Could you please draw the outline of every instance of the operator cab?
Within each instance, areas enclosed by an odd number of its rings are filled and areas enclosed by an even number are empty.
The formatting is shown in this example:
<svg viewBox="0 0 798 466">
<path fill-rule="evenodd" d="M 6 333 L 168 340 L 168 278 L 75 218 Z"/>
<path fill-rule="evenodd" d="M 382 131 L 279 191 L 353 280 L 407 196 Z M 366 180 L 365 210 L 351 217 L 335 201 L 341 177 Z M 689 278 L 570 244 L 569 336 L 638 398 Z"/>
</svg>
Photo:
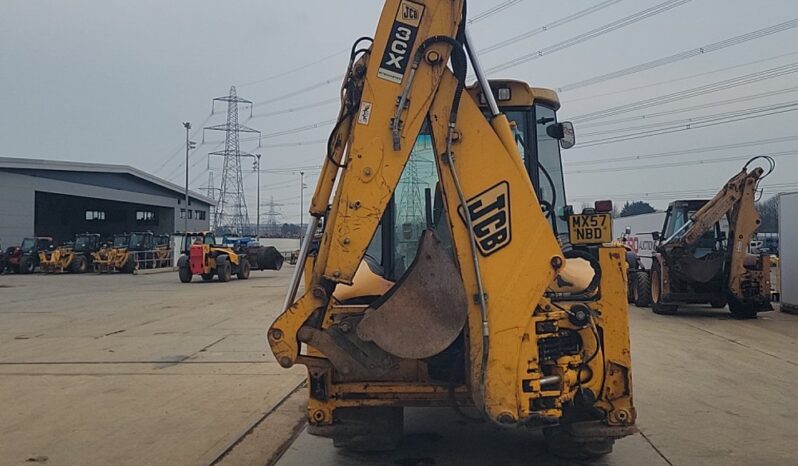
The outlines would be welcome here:
<svg viewBox="0 0 798 466">
<path fill-rule="evenodd" d="M 666 216 L 660 236 L 663 241 L 680 239 L 688 229 L 688 221 L 709 201 L 705 200 L 680 200 L 671 203 L 666 212 Z M 717 223 L 702 235 L 693 248 L 693 256 L 698 259 L 702 258 L 714 252 L 724 252 L 728 249 L 726 244 L 728 228 L 728 220 Z"/>
<path fill-rule="evenodd" d="M 491 80 L 490 84 L 500 109 L 511 123 L 523 162 L 545 215 L 550 221 L 555 234 L 567 241 L 568 225 L 563 214 L 566 203 L 560 148 L 571 148 L 575 142 L 571 123 L 557 123 L 557 112 L 561 106 L 556 93 L 552 90 L 529 87 L 525 82 L 510 80 Z M 366 253 L 365 261 L 373 271 L 389 280 L 398 280 L 412 263 L 417 251 L 421 234 L 426 229 L 434 227 L 445 246 L 451 243 L 439 191 L 432 139 L 426 123 L 417 138 L 409 159 L 392 199 Z M 489 117 L 488 107 L 480 88 L 476 84 L 465 89 Z"/>
</svg>

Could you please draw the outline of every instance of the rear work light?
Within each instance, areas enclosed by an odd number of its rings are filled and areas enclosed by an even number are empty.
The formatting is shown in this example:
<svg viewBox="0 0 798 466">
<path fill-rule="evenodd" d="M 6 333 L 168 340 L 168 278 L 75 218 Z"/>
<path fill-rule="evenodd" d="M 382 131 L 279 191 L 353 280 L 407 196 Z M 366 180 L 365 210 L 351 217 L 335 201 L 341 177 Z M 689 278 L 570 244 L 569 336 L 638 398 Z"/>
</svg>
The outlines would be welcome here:
<svg viewBox="0 0 798 466">
<path fill-rule="evenodd" d="M 613 207 L 612 202 L 611 200 L 603 200 L 599 201 L 595 201 L 595 202 L 594 206 L 596 211 L 602 213 L 612 212 Z"/>
</svg>

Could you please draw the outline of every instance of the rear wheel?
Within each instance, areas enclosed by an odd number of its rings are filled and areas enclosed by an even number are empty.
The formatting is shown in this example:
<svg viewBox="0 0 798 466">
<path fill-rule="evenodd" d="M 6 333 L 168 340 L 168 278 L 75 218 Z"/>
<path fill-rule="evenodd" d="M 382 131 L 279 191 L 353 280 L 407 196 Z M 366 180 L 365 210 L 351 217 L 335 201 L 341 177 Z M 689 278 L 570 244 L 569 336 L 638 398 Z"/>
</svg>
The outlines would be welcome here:
<svg viewBox="0 0 798 466">
<path fill-rule="evenodd" d="M 217 262 L 217 272 L 218 278 L 220 282 L 227 282 L 231 279 L 232 271 L 230 262 L 226 259 L 222 259 Z"/>
<path fill-rule="evenodd" d="M 736 319 L 756 319 L 757 315 L 757 312 L 755 308 L 749 304 L 729 302 L 729 309 L 732 315 Z"/>
<path fill-rule="evenodd" d="M 187 264 L 186 265 L 180 266 L 178 270 L 179 278 L 182 283 L 187 283 L 191 281 L 192 279 L 192 273 L 190 269 Z"/>
<path fill-rule="evenodd" d="M 240 258 L 240 262 L 237 274 L 237 278 L 244 280 L 249 278 L 250 274 L 251 266 L 247 258 Z"/>
<path fill-rule="evenodd" d="M 647 307 L 651 305 L 651 279 L 648 273 L 639 270 L 635 275 L 633 294 L 634 296 L 634 304 L 639 307 Z"/>
<path fill-rule="evenodd" d="M 20 259 L 19 268 L 19 274 L 30 274 L 34 272 L 36 267 L 34 260 L 31 256 L 24 256 Z"/>
<path fill-rule="evenodd" d="M 666 304 L 662 302 L 662 298 L 663 280 L 660 265 L 656 260 L 652 265 L 651 276 L 651 293 L 652 309 L 654 313 L 662 315 L 674 315 L 677 311 L 677 306 L 672 304 Z"/>
<path fill-rule="evenodd" d="M 132 254 L 127 258 L 127 259 L 123 266 L 122 265 L 121 271 L 125 273 L 129 273 L 131 274 L 135 272 L 136 266 L 135 260 Z"/>
<path fill-rule="evenodd" d="M 544 429 L 543 432 L 549 451 L 553 454 L 562 458 L 586 460 L 597 458 L 608 454 L 612 452 L 614 444 L 614 439 L 601 439 L 591 438 L 588 440 L 575 437 L 564 427 L 558 426 Z"/>
<path fill-rule="evenodd" d="M 75 258 L 70 266 L 70 271 L 73 273 L 86 273 L 88 266 L 88 262 L 85 256 L 77 256 Z"/>
</svg>

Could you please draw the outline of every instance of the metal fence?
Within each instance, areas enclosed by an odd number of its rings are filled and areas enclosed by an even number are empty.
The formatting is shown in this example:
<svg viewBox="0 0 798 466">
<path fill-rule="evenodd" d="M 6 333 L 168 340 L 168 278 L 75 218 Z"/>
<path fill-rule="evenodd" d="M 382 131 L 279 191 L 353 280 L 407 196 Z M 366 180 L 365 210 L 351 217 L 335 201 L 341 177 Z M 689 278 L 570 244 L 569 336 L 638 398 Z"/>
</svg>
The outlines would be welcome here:
<svg viewBox="0 0 798 466">
<path fill-rule="evenodd" d="M 132 251 L 132 258 L 135 264 L 135 270 L 173 268 L 175 263 L 174 253 L 174 249 L 171 248 L 167 249 L 158 249 L 147 251 Z"/>
</svg>

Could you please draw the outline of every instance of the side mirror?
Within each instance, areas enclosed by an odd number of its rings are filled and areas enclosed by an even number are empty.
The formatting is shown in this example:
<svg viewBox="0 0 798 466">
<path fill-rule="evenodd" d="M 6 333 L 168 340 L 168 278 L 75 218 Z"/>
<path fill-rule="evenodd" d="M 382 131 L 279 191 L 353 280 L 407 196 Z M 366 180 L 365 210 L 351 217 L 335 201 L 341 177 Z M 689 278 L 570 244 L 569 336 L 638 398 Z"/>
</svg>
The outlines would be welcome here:
<svg viewBox="0 0 798 466">
<path fill-rule="evenodd" d="M 562 149 L 570 149 L 576 144 L 575 131 L 572 122 L 566 122 L 561 122 L 547 127 L 546 131 L 549 136 L 560 141 L 560 145 Z"/>
<path fill-rule="evenodd" d="M 656 231 L 655 231 L 651 233 L 651 234 L 654 241 L 659 241 L 661 238 L 660 232 Z"/>
<path fill-rule="evenodd" d="M 631 226 L 626 226 L 625 229 L 625 234 L 627 235 L 631 235 L 632 231 Z"/>
</svg>

